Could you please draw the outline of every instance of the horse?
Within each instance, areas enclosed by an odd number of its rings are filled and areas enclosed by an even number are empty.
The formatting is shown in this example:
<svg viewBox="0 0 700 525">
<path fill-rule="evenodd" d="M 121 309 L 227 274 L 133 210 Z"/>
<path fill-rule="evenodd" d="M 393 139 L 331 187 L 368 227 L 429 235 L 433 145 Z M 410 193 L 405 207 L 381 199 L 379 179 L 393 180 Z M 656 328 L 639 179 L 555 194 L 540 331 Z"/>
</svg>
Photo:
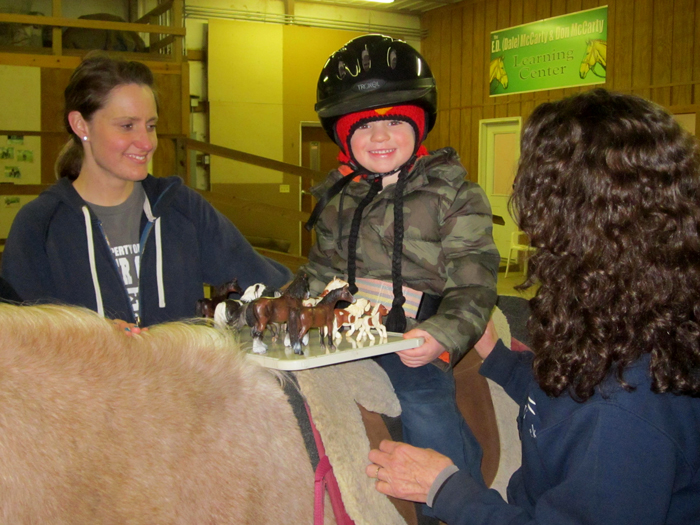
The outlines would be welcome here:
<svg viewBox="0 0 700 525">
<path fill-rule="evenodd" d="M 280 291 L 274 288 L 268 286 L 263 283 L 256 283 L 256 284 L 249 286 L 241 296 L 240 301 L 244 303 L 248 303 L 258 298 L 263 296 L 268 297 L 278 297 L 282 295 Z"/>
<path fill-rule="evenodd" d="M 507 89 L 508 85 L 508 77 L 505 68 L 503 54 L 490 62 L 489 73 L 489 86 L 494 80 L 502 85 L 503 89 Z"/>
<path fill-rule="evenodd" d="M 215 314 L 215 307 L 214 307 L 211 299 L 207 298 L 198 299 L 195 305 L 195 316 L 202 318 L 214 318 Z"/>
<path fill-rule="evenodd" d="M 211 298 L 203 298 L 198 300 L 195 306 L 195 316 L 213 319 L 215 315 L 215 311 L 218 304 L 228 299 L 229 293 L 235 293 L 242 294 L 243 292 L 238 283 L 237 278 L 234 278 L 230 281 L 218 286 L 212 287 Z"/>
<path fill-rule="evenodd" d="M 233 278 L 232 280 L 228 282 L 218 286 L 212 288 L 211 298 L 215 302 L 214 306 L 220 302 L 228 298 L 229 294 L 232 293 L 242 294 L 243 291 L 238 283 L 237 278 Z"/>
<path fill-rule="evenodd" d="M 371 313 L 361 318 L 362 324 L 358 332 L 356 339 L 358 343 L 363 341 L 365 337 L 369 337 L 370 341 L 374 343 L 374 337 L 371 333 L 372 328 L 376 329 L 381 339 L 386 340 L 387 338 L 387 332 L 383 322 L 384 317 L 388 314 L 388 310 L 382 303 L 376 303 L 376 304 Z"/>
<path fill-rule="evenodd" d="M 311 307 L 315 306 L 331 291 L 345 286 L 349 286 L 347 282 L 338 277 L 334 277 L 325 287 L 319 296 L 315 297 L 309 297 L 302 300 L 302 307 Z M 284 340 L 285 347 L 292 347 L 291 339 L 288 330 Z M 309 338 L 308 332 L 300 340 L 302 346 L 308 345 Z M 336 328 L 334 324 L 334 334 L 335 336 Z"/>
<path fill-rule="evenodd" d="M 303 305 L 308 307 L 315 306 L 320 302 L 322 298 L 328 294 L 331 291 L 349 285 L 346 281 L 335 276 L 325 287 L 319 296 L 315 297 L 310 297 L 303 300 Z"/>
<path fill-rule="evenodd" d="M 298 313 L 302 306 L 302 301 L 308 297 L 309 293 L 308 275 L 301 271 L 290 284 L 281 296 L 277 298 L 261 297 L 250 303 L 246 313 L 246 322 L 251 328 L 251 335 L 253 339 L 253 353 L 264 353 L 268 350 L 262 339 L 265 330 L 270 323 L 284 324 L 288 322 L 292 347 L 302 349 L 297 337 L 299 327 L 298 320 Z M 277 336 L 276 330 L 273 338 Z"/>
<path fill-rule="evenodd" d="M 337 288 L 328 292 L 326 296 L 315 306 L 311 307 L 302 307 L 299 314 L 299 324 L 298 341 L 302 340 L 303 336 L 313 327 L 319 328 L 320 338 L 321 344 L 326 348 L 326 352 L 335 349 L 334 341 L 333 328 L 335 317 L 334 311 L 336 303 L 342 301 L 353 302 L 353 295 L 349 292 L 349 287 L 347 284 L 341 288 Z M 302 354 L 300 344 L 298 350 L 293 344 L 292 347 L 297 354 Z"/>
<path fill-rule="evenodd" d="M 234 333 L 187 323 L 156 325 L 140 335 L 126 336 L 108 320 L 87 309 L 55 305 L 17 306 L 0 304 L 0 403 L 3 412 L 0 421 L 0 523 L 86 524 L 90 523 L 173 524 L 197 523 L 244 524 L 312 523 L 314 518 L 314 473 L 297 419 L 276 374 L 249 361 L 237 348 Z"/>
<path fill-rule="evenodd" d="M 298 420 L 276 374 L 251 362 L 238 349 L 233 332 L 180 322 L 154 326 L 146 333 L 127 336 L 106 319 L 87 309 L 54 305 L 18 306 L 0 304 L 0 401 L 4 415 L 0 420 L 0 523 L 102 523 L 201 523 L 240 524 L 313 523 L 315 467 L 325 484 L 332 464 L 346 514 L 356 523 L 416 524 L 414 504 L 384 497 L 364 473 L 369 449 L 391 435 L 382 415 L 396 417 L 385 405 L 399 406 L 389 380 L 376 363 L 368 359 L 294 373 L 304 397 L 294 408 L 306 415 L 306 400 L 327 455 L 322 461 L 306 451 L 303 436 L 314 446 L 313 432 Z M 510 474 L 519 466 L 518 407 L 477 372 L 482 360 L 472 351 L 456 366 L 457 401 L 484 450 L 482 469 L 487 484 L 504 495 Z M 515 321 L 523 326 L 526 320 L 517 304 L 510 307 Z M 384 506 L 395 507 L 403 518 L 391 519 Z M 510 330 L 504 334 L 496 323 L 505 345 L 511 346 Z M 325 505 L 326 525 L 332 524 L 331 507 Z M 338 523 L 349 521 L 338 512 Z"/>
<path fill-rule="evenodd" d="M 258 283 L 248 287 L 241 296 L 240 300 L 235 300 L 227 299 L 215 306 L 213 317 L 215 325 L 219 327 L 227 326 L 235 330 L 239 330 L 246 324 L 247 304 L 263 296 L 270 297 L 277 297 L 281 296 L 281 292 L 262 283 Z"/>
<path fill-rule="evenodd" d="M 586 52 L 580 66 L 580 78 L 584 79 L 589 71 L 601 78 L 606 78 L 605 74 L 599 75 L 596 71 L 595 67 L 598 63 L 606 72 L 606 66 L 607 42 L 604 40 L 597 39 L 595 40 L 588 40 Z"/>
<path fill-rule="evenodd" d="M 356 298 L 355 302 L 344 308 L 334 310 L 335 317 L 334 328 L 334 338 L 342 338 L 340 330 L 345 327 L 350 328 L 345 336 L 349 339 L 356 330 L 360 328 L 361 324 L 361 318 L 371 309 L 371 305 L 368 299 L 364 298 Z"/>
</svg>

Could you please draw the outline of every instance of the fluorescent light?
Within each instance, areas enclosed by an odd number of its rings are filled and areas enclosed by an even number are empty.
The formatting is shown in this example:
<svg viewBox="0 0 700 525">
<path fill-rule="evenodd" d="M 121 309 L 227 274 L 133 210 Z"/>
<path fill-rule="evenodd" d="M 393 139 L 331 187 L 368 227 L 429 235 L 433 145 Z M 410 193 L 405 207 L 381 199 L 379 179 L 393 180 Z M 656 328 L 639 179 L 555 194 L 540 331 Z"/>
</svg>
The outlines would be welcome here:
<svg viewBox="0 0 700 525">
<path fill-rule="evenodd" d="M 364 0 L 370 2 L 387 4 L 392 3 L 395 1 L 393 0 Z"/>
</svg>

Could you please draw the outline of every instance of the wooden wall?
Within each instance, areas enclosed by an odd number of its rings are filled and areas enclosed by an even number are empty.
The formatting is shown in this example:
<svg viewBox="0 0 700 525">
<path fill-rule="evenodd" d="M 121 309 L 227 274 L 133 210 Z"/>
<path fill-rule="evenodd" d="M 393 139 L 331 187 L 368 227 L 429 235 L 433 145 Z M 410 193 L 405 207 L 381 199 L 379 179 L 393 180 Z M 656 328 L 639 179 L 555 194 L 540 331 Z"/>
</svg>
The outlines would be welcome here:
<svg viewBox="0 0 700 525">
<path fill-rule="evenodd" d="M 480 119 L 521 116 L 526 119 L 536 105 L 549 100 L 555 100 L 592 87 L 553 90 L 489 98 L 487 79 L 490 56 L 490 32 L 547 18 L 608 5 L 608 20 L 607 81 L 604 87 L 617 91 L 634 93 L 659 103 L 675 113 L 697 113 L 696 135 L 700 120 L 700 0 L 466 0 L 461 3 L 427 12 L 421 17 L 422 27 L 429 30 L 421 49 L 438 82 L 439 114 L 436 126 L 426 142 L 429 149 L 450 145 L 458 150 L 471 180 L 478 181 L 478 124 Z"/>
</svg>

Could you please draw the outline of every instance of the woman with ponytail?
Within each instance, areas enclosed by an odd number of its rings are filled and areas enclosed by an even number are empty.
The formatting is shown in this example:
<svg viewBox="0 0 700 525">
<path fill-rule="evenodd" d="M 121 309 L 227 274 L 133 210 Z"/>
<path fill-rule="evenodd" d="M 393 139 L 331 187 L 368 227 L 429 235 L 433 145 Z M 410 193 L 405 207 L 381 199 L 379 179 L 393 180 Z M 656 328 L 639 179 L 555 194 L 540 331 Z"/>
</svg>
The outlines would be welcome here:
<svg viewBox="0 0 700 525">
<path fill-rule="evenodd" d="M 236 278 L 243 287 L 259 282 L 278 287 L 287 282 L 292 275 L 286 268 L 257 254 L 232 223 L 177 177 L 156 178 L 148 174 L 148 166 L 157 147 L 158 105 L 152 72 L 143 63 L 112 59 L 103 53 L 88 55 L 73 73 L 65 90 L 64 125 L 70 137 L 56 163 L 57 183 L 21 209 L 12 226 L 3 255 L 2 275 L 26 302 L 58 302 L 87 307 L 107 317 L 143 326 L 195 316 L 196 301 L 203 296 L 203 283 L 219 285 Z"/>
<path fill-rule="evenodd" d="M 422 143 L 436 122 L 437 99 L 435 81 L 426 61 L 407 43 L 380 35 L 368 35 L 354 39 L 330 57 L 319 77 L 316 110 L 326 131 L 340 148 L 340 167 L 330 173 L 326 181 L 313 190 L 319 202 L 306 228 L 315 226 L 317 239 L 304 270 L 309 274 L 312 291 L 319 292 L 335 275 L 345 275 L 354 293 L 367 285 L 391 290 L 388 306 L 392 307 L 384 322 L 388 331 L 404 333 L 405 338 L 423 337 L 425 343 L 419 347 L 376 358 L 391 380 L 402 406 L 403 439 L 408 443 L 440 451 L 481 481 L 481 449 L 457 407 L 452 367 L 479 341 L 496 300 L 496 276 L 500 258 L 492 238 L 491 208 L 480 186 L 465 180 L 466 172 L 452 147 L 429 153 Z M 406 297 L 421 298 L 412 305 Z"/>
</svg>

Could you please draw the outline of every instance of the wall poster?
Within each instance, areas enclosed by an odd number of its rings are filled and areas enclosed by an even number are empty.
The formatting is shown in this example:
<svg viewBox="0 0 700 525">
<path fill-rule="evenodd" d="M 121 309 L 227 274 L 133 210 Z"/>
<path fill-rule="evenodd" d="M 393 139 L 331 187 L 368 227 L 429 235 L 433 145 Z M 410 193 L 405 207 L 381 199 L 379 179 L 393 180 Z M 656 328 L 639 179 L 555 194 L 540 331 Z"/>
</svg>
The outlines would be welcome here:
<svg viewBox="0 0 700 525">
<path fill-rule="evenodd" d="M 527 92 L 605 83 L 608 21 L 607 6 L 560 16 L 497 31 L 491 33 L 491 58 L 489 72 L 490 96 L 496 96 Z"/>
</svg>

